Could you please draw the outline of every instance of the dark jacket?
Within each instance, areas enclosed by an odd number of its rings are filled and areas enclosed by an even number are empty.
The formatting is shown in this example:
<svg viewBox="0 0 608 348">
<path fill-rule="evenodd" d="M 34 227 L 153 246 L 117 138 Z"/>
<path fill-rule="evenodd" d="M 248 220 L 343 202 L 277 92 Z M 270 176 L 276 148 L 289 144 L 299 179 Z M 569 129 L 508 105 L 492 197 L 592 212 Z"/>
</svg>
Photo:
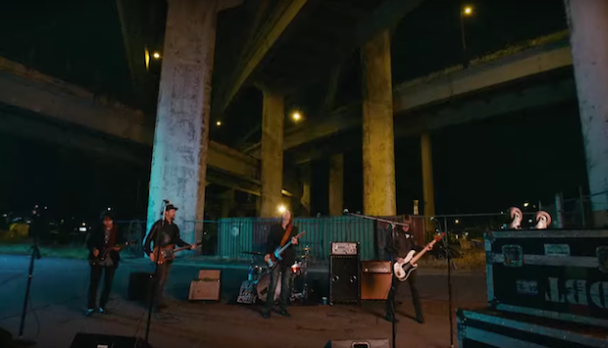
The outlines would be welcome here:
<svg viewBox="0 0 608 348">
<path fill-rule="evenodd" d="M 266 250 L 268 254 L 273 254 L 275 250 L 281 246 L 280 244 L 286 231 L 283 229 L 282 225 L 279 223 L 271 226 L 268 236 L 266 246 Z M 296 254 L 295 246 L 291 245 L 281 254 L 282 259 L 281 263 L 285 266 L 289 267 L 295 262 Z M 289 237 L 286 243 L 290 241 L 292 237 L 296 236 L 299 232 L 297 227 L 293 226 Z"/>
<path fill-rule="evenodd" d="M 144 248 L 147 254 L 152 254 L 152 249 L 151 245 L 153 241 L 156 248 L 156 242 L 159 241 L 159 246 L 162 247 L 173 244 L 182 247 L 190 244 L 182 240 L 180 236 L 180 232 L 178 226 L 174 223 L 168 223 L 166 220 L 163 225 L 163 219 L 156 221 L 152 227 L 145 241 Z M 160 233 L 160 238 L 161 239 L 157 239 L 158 233 Z"/>
<path fill-rule="evenodd" d="M 416 250 L 416 252 L 423 250 L 423 247 L 416 245 L 414 235 L 403 231 L 400 226 L 396 226 L 393 231 L 394 243 L 395 244 L 391 244 L 391 238 L 390 234 L 391 230 L 389 228 L 388 233 L 387 246 L 386 251 L 395 258 L 403 258 L 412 250 Z"/>
<path fill-rule="evenodd" d="M 101 253 L 107 248 L 111 248 L 115 246 L 119 243 L 123 242 L 121 236 L 119 236 L 118 229 L 116 225 L 113 226 L 110 233 L 110 237 L 107 246 L 105 243 L 105 227 L 102 225 L 100 225 L 91 232 L 87 241 L 87 247 L 89 251 L 89 260 L 94 260 L 93 249 L 97 249 Z M 115 267 L 117 267 L 120 260 L 120 256 L 119 252 L 113 250 L 108 253 L 113 262 Z"/>
</svg>

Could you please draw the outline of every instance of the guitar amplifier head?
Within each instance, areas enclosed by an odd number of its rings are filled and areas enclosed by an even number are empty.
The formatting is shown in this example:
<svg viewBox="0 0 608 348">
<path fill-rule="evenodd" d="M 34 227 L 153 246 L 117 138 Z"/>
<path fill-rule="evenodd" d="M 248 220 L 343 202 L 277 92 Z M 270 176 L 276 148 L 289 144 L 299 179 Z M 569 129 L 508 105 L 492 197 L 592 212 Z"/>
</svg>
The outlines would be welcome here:
<svg viewBox="0 0 608 348">
<path fill-rule="evenodd" d="M 331 245 L 331 255 L 359 255 L 359 242 L 332 242 Z"/>
</svg>

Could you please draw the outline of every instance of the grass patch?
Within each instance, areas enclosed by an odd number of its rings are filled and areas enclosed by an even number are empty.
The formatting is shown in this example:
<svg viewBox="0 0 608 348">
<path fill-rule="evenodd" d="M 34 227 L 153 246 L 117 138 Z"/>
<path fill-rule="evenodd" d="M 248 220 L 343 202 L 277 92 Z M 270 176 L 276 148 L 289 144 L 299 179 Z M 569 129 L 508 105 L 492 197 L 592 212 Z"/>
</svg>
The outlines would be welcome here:
<svg viewBox="0 0 608 348">
<path fill-rule="evenodd" d="M 88 252 L 86 248 L 82 247 L 54 245 L 50 246 L 39 246 L 41 256 L 46 257 L 51 257 L 75 259 L 88 259 Z M 6 254 L 27 255 L 31 254 L 31 248 L 32 244 L 23 241 L 15 242 L 5 242 L 0 243 L 0 254 Z"/>
<path fill-rule="evenodd" d="M 481 271 L 485 270 L 486 264 L 485 250 L 481 249 L 472 249 L 463 251 L 464 255 L 462 258 L 458 258 L 452 259 L 455 265 L 457 270 L 474 271 Z M 419 267 L 423 268 L 442 269 L 447 269 L 447 261 L 444 259 L 439 260 L 431 256 L 424 256 L 418 261 Z"/>
</svg>

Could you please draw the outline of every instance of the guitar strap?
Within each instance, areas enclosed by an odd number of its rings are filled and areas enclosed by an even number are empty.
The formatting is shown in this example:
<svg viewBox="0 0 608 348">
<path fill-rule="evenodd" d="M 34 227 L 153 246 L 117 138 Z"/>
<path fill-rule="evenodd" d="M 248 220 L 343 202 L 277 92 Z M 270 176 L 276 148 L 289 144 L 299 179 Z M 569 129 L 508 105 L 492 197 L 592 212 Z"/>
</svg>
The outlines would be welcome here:
<svg viewBox="0 0 608 348">
<path fill-rule="evenodd" d="M 280 245 L 281 247 L 284 246 L 288 239 L 291 234 L 292 229 L 293 225 L 294 224 L 290 223 L 289 224 L 281 241 Z"/>
</svg>

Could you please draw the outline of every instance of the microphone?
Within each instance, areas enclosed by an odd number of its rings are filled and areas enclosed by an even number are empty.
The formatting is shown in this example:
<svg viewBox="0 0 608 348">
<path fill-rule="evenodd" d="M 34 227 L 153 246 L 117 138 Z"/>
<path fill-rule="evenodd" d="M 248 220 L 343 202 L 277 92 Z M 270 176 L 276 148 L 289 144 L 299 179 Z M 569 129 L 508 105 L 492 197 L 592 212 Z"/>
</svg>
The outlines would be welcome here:
<svg viewBox="0 0 608 348">
<path fill-rule="evenodd" d="M 436 219 L 433 215 L 431 218 L 430 216 L 430 221 L 436 221 Z"/>
<path fill-rule="evenodd" d="M 348 209 L 344 209 L 343 211 L 343 215 L 348 215 L 349 214 L 349 210 Z"/>
</svg>

